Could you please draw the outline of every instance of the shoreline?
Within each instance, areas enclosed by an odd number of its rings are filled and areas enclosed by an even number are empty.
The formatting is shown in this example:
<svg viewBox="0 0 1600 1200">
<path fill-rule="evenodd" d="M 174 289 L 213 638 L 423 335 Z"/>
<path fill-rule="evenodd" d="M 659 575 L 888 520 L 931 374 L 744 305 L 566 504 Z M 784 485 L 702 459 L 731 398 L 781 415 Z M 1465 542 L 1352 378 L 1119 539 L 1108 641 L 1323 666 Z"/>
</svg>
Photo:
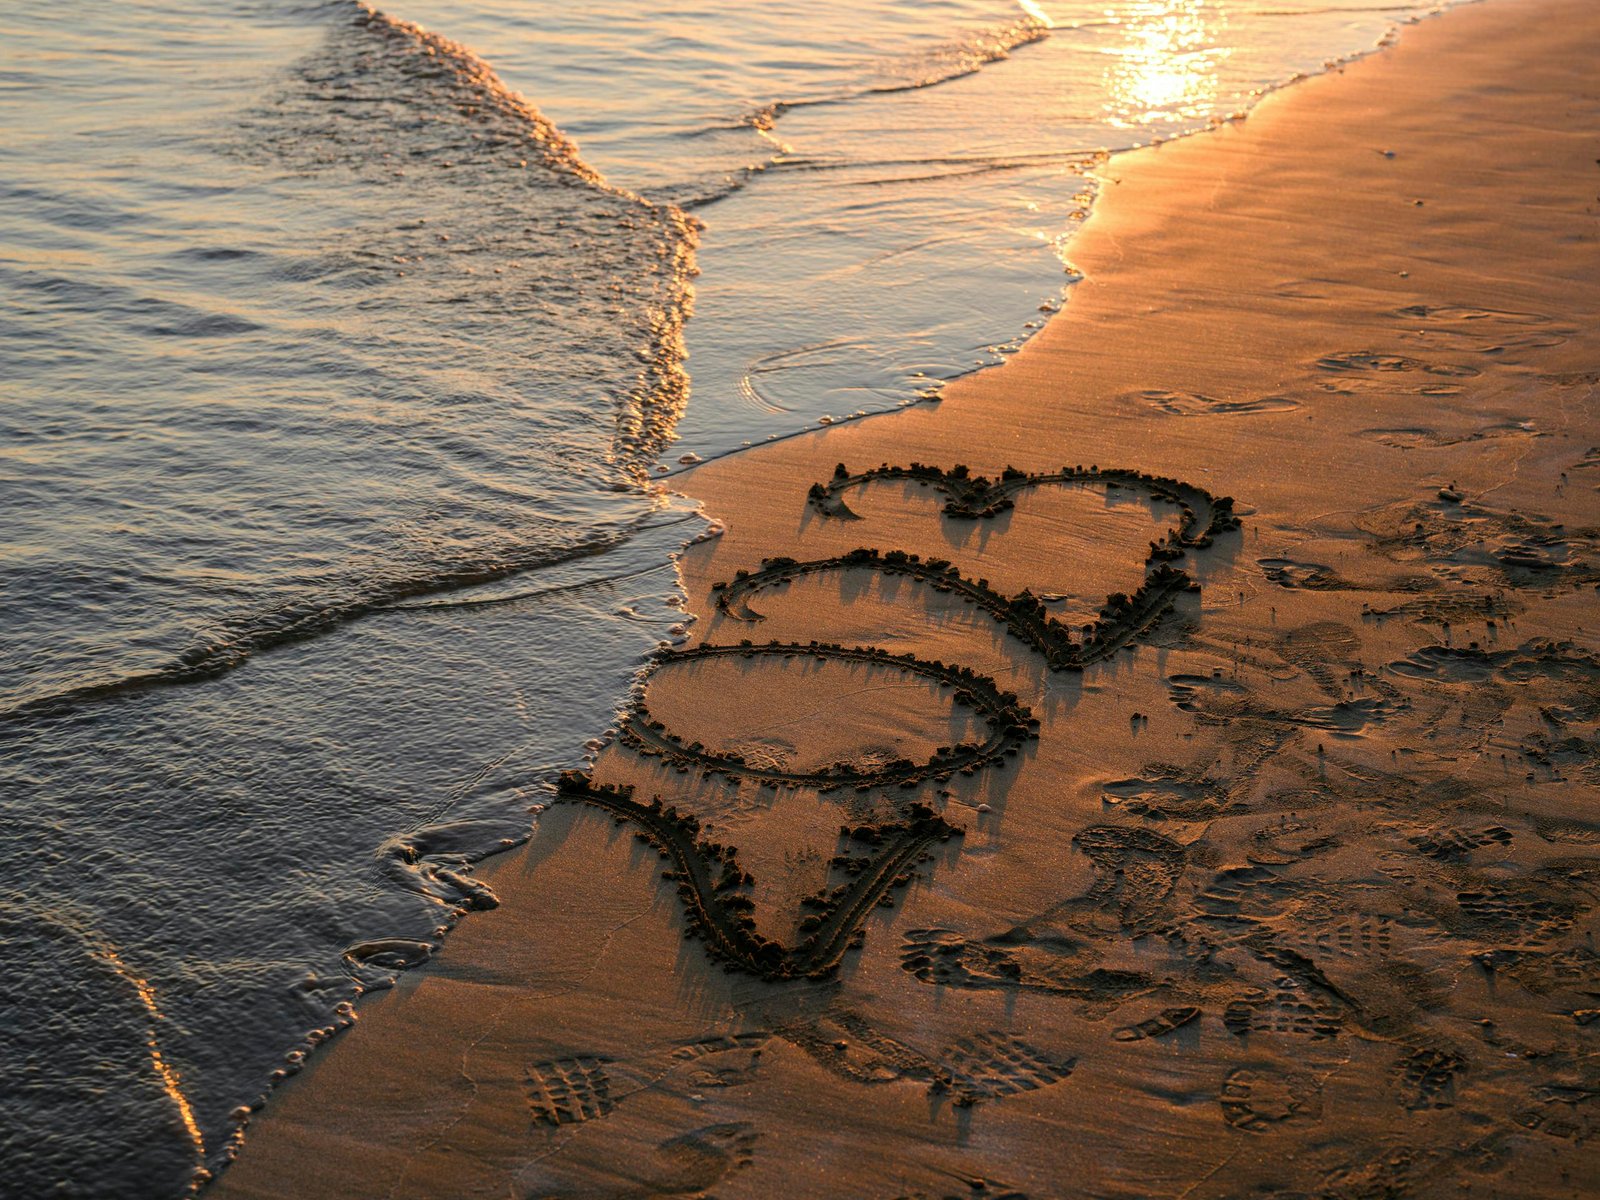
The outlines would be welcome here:
<svg viewBox="0 0 1600 1200">
<path fill-rule="evenodd" d="M 696 451 L 692 462 L 672 459 L 678 443 L 668 446 L 644 480 L 692 500 L 692 494 L 675 492 L 670 482 L 712 464 L 797 437 L 805 437 L 827 429 L 940 402 L 947 386 L 998 369 L 1063 313 L 1083 275 L 1069 260 L 1062 260 L 1068 283 L 1040 303 L 1039 312 L 1048 314 L 1037 326 L 1029 321 L 1002 344 L 1001 355 L 996 361 L 974 366 L 950 377 L 929 377 L 929 390 L 892 408 L 867 410 L 839 415 L 826 414 L 804 426 L 767 435 L 764 439 L 702 456 Z M 1060 236 L 1069 248 L 1093 218 L 1102 187 L 1110 181 L 1105 170 L 1124 158 L 1214 133 L 1219 129 L 1246 121 L 1263 100 L 1391 50 L 1408 31 L 1462 8 L 1493 0 L 1443 0 L 1437 7 L 1396 21 L 1386 36 L 1369 48 L 1328 60 L 1319 70 L 1300 73 L 1252 93 L 1249 106 L 1217 119 L 1213 124 L 1172 135 L 1118 147 L 1105 146 L 1079 152 L 1099 165 L 1089 167 L 1079 176 L 1095 190 L 1085 218 Z M 690 215 L 727 197 L 719 197 L 686 208 Z M 1071 32 L 1077 27 L 1068 25 L 1059 32 Z"/>
<path fill-rule="evenodd" d="M 1471 637 L 1507 655 L 1544 636 L 1578 643 L 1555 669 L 1584 675 L 1582 606 L 1565 598 L 1586 576 L 1591 499 L 1549 492 L 1582 453 L 1561 421 L 1593 399 L 1593 336 L 1578 328 L 1596 303 L 1593 205 L 1583 233 L 1556 204 L 1511 231 L 1492 228 L 1507 200 L 1541 184 L 1573 203 L 1576 169 L 1529 183 L 1507 164 L 1545 163 L 1501 126 L 1514 124 L 1570 157 L 1583 133 L 1540 125 L 1532 74 L 1559 81 L 1582 51 L 1516 22 L 1529 9 L 1596 24 L 1573 0 L 1463 7 L 1380 53 L 1264 97 L 1245 122 L 1125 155 L 1073 244 L 1085 274 L 1067 306 L 1003 365 L 949 382 L 940 401 L 779 440 L 671 475 L 727 532 L 683 552 L 695 644 L 752 636 L 708 608 L 709 585 L 805 542 L 810 560 L 872 544 L 933 550 L 983 569 L 1001 595 L 1061 593 L 1069 610 L 1136 587 L 1141 573 L 1075 531 L 1110 512 L 1134 546 L 1161 528 L 1134 503 L 1084 508 L 1084 488 L 1043 506 L 1044 531 L 1000 513 L 992 549 L 880 483 L 857 531 L 803 516 L 805 488 L 826 482 L 834 462 L 966 464 L 987 474 L 1087 461 L 1170 476 L 1239 497 L 1248 528 L 1191 557 L 1202 599 L 1188 621 L 1075 685 L 1044 684 L 1034 664 L 966 623 L 953 600 L 928 600 L 934 627 L 906 635 L 903 598 L 857 586 L 843 609 L 808 581 L 764 602 L 763 640 L 775 631 L 974 663 L 1036 706 L 1044 726 L 1017 767 L 939 795 L 967 835 L 909 881 L 914 929 L 888 908 L 840 985 L 773 984 L 709 974 L 679 930 L 682 907 L 630 836 L 570 804 L 545 812 L 532 843 L 485 864 L 503 908 L 458 927 L 430 966 L 362 1005 L 363 1020 L 276 1094 L 215 1191 L 254 1195 L 454 1194 L 532 1185 L 559 1158 L 578 1191 L 752 1194 L 785 1179 L 812 1195 L 841 1187 L 804 1148 L 847 1128 L 867 1179 L 929 1186 L 978 1162 L 995 1185 L 1038 1188 L 1063 1161 L 1004 1172 L 1051 1128 L 1056 1157 L 1084 1144 L 1070 1110 L 1128 1101 L 1156 1143 L 1085 1178 L 1092 1194 L 1122 1194 L 1135 1176 L 1196 1195 L 1237 1154 L 1268 1180 L 1275 1166 L 1246 1153 L 1252 1133 L 1313 1134 L 1338 1113 L 1357 1152 L 1394 1110 L 1356 1102 L 1349 1091 L 1388 1077 L 1401 1018 L 1447 1046 L 1415 1071 L 1439 1095 L 1473 1059 L 1464 1016 L 1377 992 L 1377 968 L 1305 954 L 1304 899 L 1331 887 L 1310 844 L 1332 838 L 1336 895 L 1369 898 L 1347 937 L 1396 944 L 1412 936 L 1386 887 L 1449 923 L 1500 878 L 1543 877 L 1520 826 L 1460 851 L 1441 885 L 1398 885 L 1350 860 L 1389 835 L 1346 828 L 1364 777 L 1438 806 L 1438 756 L 1469 753 L 1407 724 L 1421 701 L 1387 678 L 1367 684 L 1365 663 L 1402 662 L 1435 682 Z M 1285 879 L 1283 911 L 1252 918 L 1286 947 L 1254 959 L 1227 940 L 1203 948 L 1222 978 L 1171 984 L 1185 958 L 1151 950 L 1152 929 L 1216 916 L 1175 913 L 1232 869 Z M 824 803 L 779 822 L 736 782 L 718 786 L 701 822 L 738 830 L 763 922 L 794 900 L 765 881 L 838 819 Z M 766 753 L 804 755 L 820 734 L 865 736 L 862 755 L 932 735 L 900 707 L 845 720 L 839 683 L 788 714 L 803 730 Z M 667 684 L 673 713 L 712 715 L 701 728 L 740 728 L 737 679 Z M 1459 953 L 1408 947 L 1404 962 L 1486 1004 Z M 1105 1065 L 1103 1020 L 1140 1046 L 1196 1036 L 1188 1055 Z M 599 782 L 661 791 L 663 773 L 612 745 L 595 766 Z M 678 1191 L 616 1174 L 611 1139 L 662 1160 Z M 1506 804 L 1528 823 L 1572 821 L 1535 781 Z M 1576 914 L 1543 955 L 1584 927 L 1587 884 L 1532 903 Z M 1536 277 L 1555 238 L 1571 246 L 1561 288 Z M 1539 1016 L 1516 1010 L 1500 1035 L 1542 1046 Z M 1288 953 L 1315 961 L 1318 974 L 1274 993 Z M 1128 863 L 1167 886 L 1158 897 L 1126 895 Z M 960 1076 L 972 1105 L 939 1105 L 932 1081 Z M 1041 581 L 1036 559 L 1063 544 L 1078 557 Z M 819 1094 L 815 1112 L 789 1113 L 776 1099 L 796 1088 Z M 1482 128 L 1468 107 L 1493 98 L 1509 119 Z M 1308 425 L 1353 461 L 1307 454 Z M 1499 953 L 1493 918 L 1457 930 Z M 1368 623 L 1367 611 L 1417 601 L 1435 607 Z M 1490 549 L 1454 562 L 1464 524 Z M 1482 279 L 1487 246 L 1500 248 L 1506 279 Z M 1512 1116 L 1501 1070 L 1487 1119 Z M 1571 377 L 1551 406 L 1528 382 Z M 1451 91 L 1456 107 L 1427 112 L 1428 84 Z M 1478 155 L 1494 164 L 1492 187 L 1470 188 Z M 1355 180 L 1356 192 L 1337 213 L 1322 198 Z M 1366 525 L 1323 511 L 1334 492 Z M 1187 200 L 1207 194 L 1213 221 L 1194 220 Z M 1384 1000 L 1389 1024 L 1356 1017 Z M 1431 1129 L 1458 1111 L 1427 1104 Z M 1210 1100 L 1161 1105 L 1173 1089 Z M 1472 1183 L 1505 1185 L 1500 1166 Z M 1474 154 L 1439 145 L 1470 136 Z"/>
</svg>

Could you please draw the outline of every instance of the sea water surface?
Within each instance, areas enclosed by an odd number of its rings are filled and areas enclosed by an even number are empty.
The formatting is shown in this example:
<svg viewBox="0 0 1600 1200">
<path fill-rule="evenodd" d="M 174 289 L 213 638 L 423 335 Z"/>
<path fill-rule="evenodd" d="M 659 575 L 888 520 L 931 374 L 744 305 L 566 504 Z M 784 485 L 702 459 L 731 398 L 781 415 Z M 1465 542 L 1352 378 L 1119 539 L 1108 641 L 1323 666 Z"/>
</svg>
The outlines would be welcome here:
<svg viewBox="0 0 1600 1200">
<path fill-rule="evenodd" d="M 7 1195 L 171 1197 L 193 1191 L 237 1150 L 242 1113 L 347 1016 L 355 996 L 421 960 L 460 912 L 494 904 L 470 864 L 526 836 L 555 770 L 577 764 L 607 727 L 645 655 L 683 630 L 670 554 L 708 523 L 650 480 L 690 461 L 833 419 L 900 406 L 1009 351 L 1061 303 L 1072 280 L 1069 235 L 1092 201 L 1092 171 L 1115 149 L 1204 129 L 1300 74 L 1373 48 L 1424 5 L 1268 0 L 893 0 L 559 4 L 546 0 L 404 0 L 384 14 L 341 0 L 59 0 L 0 13 L 0 682 L 0 1068 Z"/>
</svg>

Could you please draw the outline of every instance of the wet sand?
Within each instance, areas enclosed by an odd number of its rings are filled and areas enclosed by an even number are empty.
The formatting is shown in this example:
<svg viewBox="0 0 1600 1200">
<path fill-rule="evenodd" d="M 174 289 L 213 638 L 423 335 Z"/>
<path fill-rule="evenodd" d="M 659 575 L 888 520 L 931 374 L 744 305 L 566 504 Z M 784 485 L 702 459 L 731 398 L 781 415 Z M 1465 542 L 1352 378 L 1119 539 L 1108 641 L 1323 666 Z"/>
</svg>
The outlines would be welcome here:
<svg viewBox="0 0 1600 1200">
<path fill-rule="evenodd" d="M 1072 257 L 1086 275 L 1063 313 L 1006 365 L 950 386 L 943 402 L 799 437 L 695 469 L 674 481 L 728 527 L 683 558 L 694 642 L 656 667 L 642 708 L 524 847 L 482 867 L 501 907 L 472 917 L 274 1096 L 214 1194 L 249 1196 L 1584 1196 L 1600 1177 L 1600 762 L 1600 449 L 1600 136 L 1592 65 L 1600 11 L 1586 0 L 1501 0 L 1408 28 L 1397 48 L 1265 99 L 1249 119 L 1201 137 L 1116 158 Z"/>
</svg>

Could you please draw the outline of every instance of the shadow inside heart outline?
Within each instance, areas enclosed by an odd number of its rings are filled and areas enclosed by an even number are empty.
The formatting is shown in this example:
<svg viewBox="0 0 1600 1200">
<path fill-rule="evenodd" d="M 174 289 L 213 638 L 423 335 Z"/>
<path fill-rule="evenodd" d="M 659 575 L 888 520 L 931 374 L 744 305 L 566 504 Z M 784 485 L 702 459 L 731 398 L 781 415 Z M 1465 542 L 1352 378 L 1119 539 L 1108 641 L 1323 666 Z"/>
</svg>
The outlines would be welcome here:
<svg viewBox="0 0 1600 1200">
<path fill-rule="evenodd" d="M 1132 644 L 1171 611 L 1178 594 L 1199 589 L 1188 575 L 1163 562 L 1150 567 L 1142 584 L 1133 594 L 1110 594 L 1096 621 L 1086 627 L 1082 639 L 1075 639 L 1071 627 L 1047 611 L 1044 603 L 1027 590 L 1011 597 L 989 586 L 987 580 L 970 580 L 946 560 L 893 551 L 882 553 L 873 548 L 860 548 L 840 555 L 804 562 L 788 558 L 766 559 L 757 573 L 742 572 L 731 582 L 714 585 L 717 608 L 735 619 L 754 622 L 765 618 L 747 604 L 749 595 L 810 575 L 848 569 L 867 569 L 883 575 L 906 577 L 927 583 L 937 591 L 952 594 L 986 612 L 1040 654 L 1052 670 L 1080 670 Z"/>
<path fill-rule="evenodd" d="M 904 479 L 944 492 L 946 517 L 981 520 L 1009 511 L 1024 490 L 1052 484 L 1127 488 L 1180 508 L 1179 524 L 1149 546 L 1143 583 L 1132 596 L 1114 592 L 1080 639 L 1027 590 L 1012 597 L 964 576 L 946 560 L 866 547 L 810 562 L 777 557 L 712 588 L 718 608 L 738 620 L 762 620 L 746 603 L 752 594 L 810 574 L 855 568 L 918 579 L 984 610 L 1042 655 L 1054 670 L 1081 670 L 1133 644 L 1170 611 L 1178 594 L 1199 586 L 1171 563 L 1239 525 L 1230 497 L 1215 497 L 1198 486 L 1133 470 L 1078 466 L 1034 475 L 1008 467 L 996 481 L 973 475 L 963 466 L 945 469 L 915 463 L 852 473 L 841 463 L 828 484 L 812 484 L 806 501 L 826 518 L 860 519 L 842 500 L 843 493 L 877 480 Z M 677 884 L 688 922 L 687 936 L 702 936 L 709 954 L 729 966 L 768 979 L 819 977 L 836 972 L 847 950 L 861 944 L 865 919 L 933 848 L 961 833 L 921 801 L 896 805 L 898 821 L 840 830 L 846 854 L 836 854 L 831 865 L 847 874 L 845 881 L 802 899 L 801 941 L 792 948 L 758 934 L 746 889 L 755 881 L 737 862 L 737 850 L 703 837 L 699 819 L 655 798 L 636 801 L 632 788 L 598 785 L 584 772 L 565 772 L 560 781 L 561 794 L 595 805 L 636 826 L 636 835 L 674 865 L 662 877 Z M 942 747 L 924 764 L 907 760 L 864 768 L 841 762 L 814 772 L 789 772 L 681 741 L 650 715 L 642 691 L 623 721 L 619 741 L 646 756 L 768 785 L 817 788 L 910 786 L 991 765 L 1037 735 L 1038 722 L 1014 694 L 1004 691 L 993 678 L 966 668 L 871 648 L 816 642 L 744 641 L 735 646 L 707 645 L 659 653 L 650 671 L 673 663 L 728 656 L 835 659 L 902 670 L 951 687 L 957 700 L 974 708 L 990 728 L 985 742 Z M 864 858 L 847 853 L 861 842 L 869 848 Z"/>
<path fill-rule="evenodd" d="M 1039 722 L 1014 693 L 1002 691 L 994 679 L 967 668 L 866 647 L 847 647 L 832 643 L 754 643 L 746 639 L 736 646 L 706 645 L 661 654 L 651 670 L 672 663 L 719 658 L 796 657 L 880 666 L 913 675 L 953 690 L 953 699 L 973 709 L 989 728 L 984 741 L 942 747 L 924 764 L 905 759 L 866 768 L 845 762 L 807 772 L 785 770 L 778 766 L 749 763 L 739 753 L 710 751 L 697 742 L 686 745 L 651 716 L 643 693 L 623 720 L 618 740 L 647 756 L 661 756 L 679 765 L 697 767 L 709 774 L 724 771 L 769 785 L 794 787 L 809 786 L 828 792 L 846 784 L 861 787 L 910 786 L 930 778 L 943 779 L 957 771 L 970 774 L 1014 751 L 1021 743 L 1035 737 Z"/>
</svg>

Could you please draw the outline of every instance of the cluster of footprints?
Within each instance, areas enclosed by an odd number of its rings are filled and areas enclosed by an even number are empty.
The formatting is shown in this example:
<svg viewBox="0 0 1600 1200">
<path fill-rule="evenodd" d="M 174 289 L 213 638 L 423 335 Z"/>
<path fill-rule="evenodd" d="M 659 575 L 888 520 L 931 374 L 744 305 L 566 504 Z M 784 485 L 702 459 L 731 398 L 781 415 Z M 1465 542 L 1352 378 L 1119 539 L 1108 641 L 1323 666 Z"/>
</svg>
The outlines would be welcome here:
<svg viewBox="0 0 1600 1200">
<path fill-rule="evenodd" d="M 524 1086 L 529 1118 L 534 1128 L 556 1135 L 611 1115 L 620 1105 L 646 1092 L 702 1094 L 753 1080 L 768 1054 L 787 1048 L 799 1051 L 839 1080 L 866 1087 L 909 1081 L 961 1108 L 1046 1087 L 1068 1077 L 1076 1062 L 1055 1057 L 1006 1032 L 986 1031 L 964 1037 L 931 1056 L 887 1035 L 856 1014 L 835 1007 L 822 1015 L 764 1031 L 694 1039 L 655 1053 L 622 1060 L 597 1056 L 554 1058 L 527 1065 Z M 651 1161 L 631 1164 L 639 1196 L 698 1196 L 706 1193 L 751 1161 L 760 1136 L 752 1122 L 714 1122 L 668 1138 L 656 1145 Z"/>
</svg>

